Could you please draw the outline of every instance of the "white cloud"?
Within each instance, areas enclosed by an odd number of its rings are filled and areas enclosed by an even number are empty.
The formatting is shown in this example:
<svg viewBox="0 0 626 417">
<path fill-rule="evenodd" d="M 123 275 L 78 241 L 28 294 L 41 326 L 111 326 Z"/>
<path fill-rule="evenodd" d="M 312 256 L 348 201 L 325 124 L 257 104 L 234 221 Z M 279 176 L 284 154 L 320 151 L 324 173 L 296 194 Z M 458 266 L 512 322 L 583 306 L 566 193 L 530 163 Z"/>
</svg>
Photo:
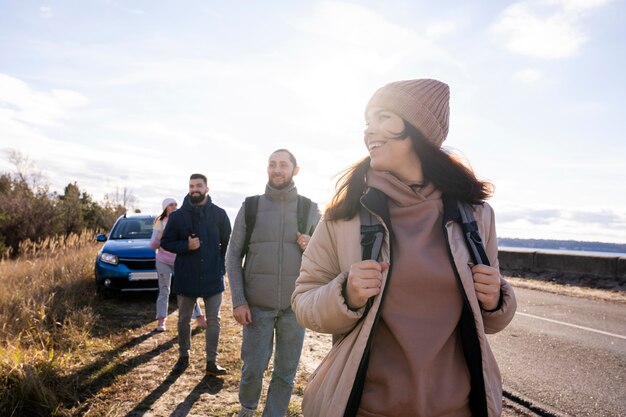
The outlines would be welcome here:
<svg viewBox="0 0 626 417">
<path fill-rule="evenodd" d="M 68 90 L 60 89 L 53 89 L 51 92 L 51 97 L 56 100 L 58 104 L 66 108 L 74 108 L 81 107 L 85 106 L 90 103 L 89 99 L 83 95 L 77 92 Z"/>
<path fill-rule="evenodd" d="M 454 33 L 458 29 L 459 23 L 455 21 L 451 20 L 447 20 L 441 21 L 434 22 L 426 26 L 426 36 L 430 38 L 438 38 Z"/>
<path fill-rule="evenodd" d="M 520 70 L 514 74 L 514 78 L 527 84 L 535 84 L 543 78 L 543 74 L 540 70 L 533 69 L 527 68 L 529 69 Z"/>
<path fill-rule="evenodd" d="M 0 105 L 4 117 L 29 124 L 41 126 L 58 126 L 63 119 L 70 118 L 72 111 L 89 103 L 88 98 L 77 92 L 61 89 L 54 89 L 50 92 L 38 91 L 33 89 L 26 83 L 19 79 L 0 73 Z"/>
<path fill-rule="evenodd" d="M 582 43 L 586 41 L 586 37 L 574 28 L 571 20 L 559 13 L 544 17 L 537 16 L 531 12 L 526 4 L 518 3 L 508 8 L 505 12 L 503 17 L 494 27 L 495 33 L 506 38 L 506 46 L 510 51 L 520 54 L 540 58 L 555 59 L 566 58 L 575 54 Z"/>
<path fill-rule="evenodd" d="M 108 4 L 108 5 L 125 12 L 128 13 L 136 15 L 141 15 L 145 14 L 145 10 L 131 8 L 126 6 L 125 2 L 120 2 L 112 0 L 104 0 L 104 3 Z"/>
<path fill-rule="evenodd" d="M 583 44 L 588 40 L 588 36 L 581 27 L 581 22 L 588 13 L 610 2 L 610 0 L 525 0 L 509 6 L 503 13 L 501 17 L 492 27 L 492 31 L 507 47 L 512 52 L 537 58 L 550 59 L 564 59 L 575 55 Z"/>
<path fill-rule="evenodd" d="M 225 64 L 220 62 L 201 59 L 179 59 L 175 61 L 159 61 L 139 62 L 135 63 L 129 72 L 106 81 L 110 85 L 123 86 L 133 84 L 145 84 L 165 82 L 179 85 L 182 83 L 196 83 L 200 81 L 206 82 L 219 77 L 234 76 L 241 72 L 231 65 Z"/>
<path fill-rule="evenodd" d="M 54 17 L 54 14 L 51 7 L 45 6 L 41 6 L 39 9 L 41 17 L 45 19 L 50 19 Z"/>
<path fill-rule="evenodd" d="M 567 13 L 572 14 L 580 14 L 609 4 L 613 0 L 543 0 L 544 3 L 552 5 L 556 5 L 562 7 Z"/>
<path fill-rule="evenodd" d="M 313 15 L 308 19 L 297 22 L 300 30 L 319 35 L 321 39 L 325 38 L 331 41 L 332 49 L 343 53 L 338 55 L 355 63 L 351 66 L 360 65 L 366 70 L 378 73 L 384 73 L 410 62 L 428 62 L 460 68 L 465 66 L 432 40 L 412 29 L 395 24 L 369 9 L 356 4 L 341 2 L 332 2 L 328 1 L 320 4 Z M 353 51 L 349 56 L 345 55 L 345 51 Z"/>
</svg>

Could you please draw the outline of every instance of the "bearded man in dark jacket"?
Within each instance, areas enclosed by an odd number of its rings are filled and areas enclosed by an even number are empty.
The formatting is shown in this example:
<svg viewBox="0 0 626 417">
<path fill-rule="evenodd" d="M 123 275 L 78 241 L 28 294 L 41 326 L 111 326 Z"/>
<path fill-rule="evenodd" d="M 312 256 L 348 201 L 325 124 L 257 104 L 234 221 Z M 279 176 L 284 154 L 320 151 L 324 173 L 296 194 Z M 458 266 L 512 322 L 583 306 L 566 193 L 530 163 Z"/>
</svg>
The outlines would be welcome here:
<svg viewBox="0 0 626 417">
<path fill-rule="evenodd" d="M 179 358 L 174 370 L 181 371 L 188 367 L 191 341 L 191 328 L 190 321 L 197 298 L 202 297 L 205 305 L 206 327 L 206 373 L 210 375 L 222 375 L 226 373 L 225 369 L 217 364 L 216 360 L 220 331 L 220 308 L 224 289 L 225 255 L 231 231 L 229 218 L 223 209 L 213 204 L 208 192 L 207 177 L 201 174 L 192 174 L 189 181 L 189 192 L 185 199 L 181 208 L 171 214 L 162 236 L 161 247 L 176 254 L 172 291 L 177 297 L 179 311 L 178 328 Z"/>
</svg>

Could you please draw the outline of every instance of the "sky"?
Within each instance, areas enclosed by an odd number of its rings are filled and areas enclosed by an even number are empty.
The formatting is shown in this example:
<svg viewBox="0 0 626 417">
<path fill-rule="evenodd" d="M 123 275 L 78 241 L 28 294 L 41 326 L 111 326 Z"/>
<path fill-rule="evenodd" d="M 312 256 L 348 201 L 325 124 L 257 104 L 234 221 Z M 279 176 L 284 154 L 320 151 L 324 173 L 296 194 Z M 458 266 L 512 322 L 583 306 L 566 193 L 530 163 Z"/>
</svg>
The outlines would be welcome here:
<svg viewBox="0 0 626 417">
<path fill-rule="evenodd" d="M 299 192 L 324 206 L 332 196 L 338 173 L 367 154 L 363 142 L 364 106 L 375 90 L 390 81 L 432 77 L 451 85 L 450 132 L 444 146 L 462 155 L 480 177 L 494 183 L 496 190 L 490 203 L 495 209 L 499 237 L 596 241 L 626 243 L 626 117 L 624 101 L 626 94 L 626 4 L 623 0 L 421 1 L 213 1 L 113 0 L 58 1 L 0 0 L 0 172 L 15 171 L 7 156 L 15 150 L 31 160 L 51 190 L 61 193 L 66 185 L 74 182 L 97 201 L 126 188 L 136 197 L 136 207 L 144 212 L 160 212 L 162 198 L 173 196 L 180 201 L 186 193 L 189 175 L 198 171 L 208 176 L 212 200 L 234 218 L 245 196 L 264 192 L 267 158 L 274 149 L 289 148 L 296 156 L 301 170 L 295 178 Z"/>
</svg>

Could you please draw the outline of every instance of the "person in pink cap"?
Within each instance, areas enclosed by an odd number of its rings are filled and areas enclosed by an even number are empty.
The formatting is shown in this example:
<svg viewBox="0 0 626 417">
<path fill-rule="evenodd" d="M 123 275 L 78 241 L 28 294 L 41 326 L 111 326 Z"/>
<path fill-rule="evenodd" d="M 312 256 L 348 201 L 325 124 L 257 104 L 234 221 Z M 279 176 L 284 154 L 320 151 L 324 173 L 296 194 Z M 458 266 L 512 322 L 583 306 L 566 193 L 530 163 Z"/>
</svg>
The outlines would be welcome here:
<svg viewBox="0 0 626 417">
<path fill-rule="evenodd" d="M 338 182 L 337 191 L 303 254 L 300 272 L 292 298 L 292 306 L 299 322 L 309 329 L 335 335 L 333 347 L 308 382 L 301 407 L 305 416 L 349 417 L 495 417 L 501 415 L 502 401 L 501 376 L 486 335 L 503 330 L 515 316 L 516 304 L 513 288 L 502 277 L 499 271 L 497 239 L 493 209 L 484 201 L 494 192 L 492 184 L 478 178 L 472 170 L 449 151 L 441 148 L 449 129 L 449 85 L 434 79 L 416 79 L 389 83 L 376 91 L 365 108 L 364 144 L 369 155 L 345 171 Z M 463 223 L 473 225 L 482 236 L 487 262 L 474 262 L 463 232 Z M 381 243 L 379 255 L 368 256 L 367 242 L 373 226 Z M 475 223 L 460 220 L 467 212 L 474 214 Z"/>
<path fill-rule="evenodd" d="M 153 231 L 150 242 L 150 247 L 156 250 L 156 267 L 158 275 L 159 291 L 156 304 L 156 312 L 157 324 L 156 331 L 161 332 L 166 331 L 166 320 L 168 315 L 169 299 L 171 288 L 171 282 L 176 255 L 160 247 L 160 242 L 163 231 L 168 220 L 169 215 L 177 209 L 177 203 L 174 198 L 168 197 L 163 200 L 162 205 L 163 212 L 156 218 L 153 227 Z M 192 317 L 196 319 L 198 326 L 206 326 L 206 320 L 198 304 L 196 303 Z"/>
</svg>

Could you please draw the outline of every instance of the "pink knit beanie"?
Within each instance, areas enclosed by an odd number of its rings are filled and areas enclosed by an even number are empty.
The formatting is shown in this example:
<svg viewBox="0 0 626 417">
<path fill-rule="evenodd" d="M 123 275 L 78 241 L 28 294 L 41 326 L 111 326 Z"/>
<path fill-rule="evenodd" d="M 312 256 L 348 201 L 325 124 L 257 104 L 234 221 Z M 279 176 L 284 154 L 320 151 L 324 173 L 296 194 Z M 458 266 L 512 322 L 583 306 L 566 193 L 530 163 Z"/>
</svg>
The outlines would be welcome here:
<svg viewBox="0 0 626 417">
<path fill-rule="evenodd" d="M 162 202 L 162 209 L 165 210 L 165 209 L 168 205 L 173 203 L 177 203 L 175 199 L 171 197 L 166 197 Z"/>
<path fill-rule="evenodd" d="M 395 113 L 415 127 L 427 140 L 439 147 L 447 137 L 449 126 L 449 99 L 450 95 L 448 85 L 433 79 L 416 79 L 394 82 L 387 84 L 376 91 L 366 106 L 366 114 L 370 107 L 382 107 Z"/>
</svg>

